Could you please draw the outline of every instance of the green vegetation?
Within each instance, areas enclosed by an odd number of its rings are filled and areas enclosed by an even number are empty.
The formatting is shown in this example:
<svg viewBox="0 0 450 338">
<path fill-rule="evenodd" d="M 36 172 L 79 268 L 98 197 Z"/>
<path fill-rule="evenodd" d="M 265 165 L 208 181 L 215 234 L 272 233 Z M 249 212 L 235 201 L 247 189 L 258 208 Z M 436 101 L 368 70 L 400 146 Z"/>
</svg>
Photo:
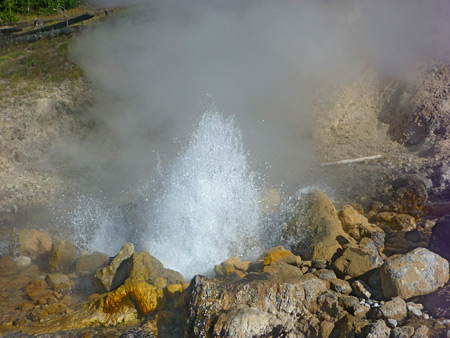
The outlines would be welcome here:
<svg viewBox="0 0 450 338">
<path fill-rule="evenodd" d="M 71 38 L 70 36 L 61 36 L 51 39 L 42 39 L 32 43 L 22 43 L 5 48 L 0 49 L 0 78 L 9 82 L 10 85 L 21 83 L 25 81 L 52 82 L 61 82 L 66 79 L 75 79 L 83 76 L 83 72 L 80 67 L 70 60 L 68 48 Z"/>
<path fill-rule="evenodd" d="M 2 0 L 0 3 L 0 17 L 1 23 L 7 23 L 14 22 L 18 21 L 19 14 L 36 14 L 53 12 L 56 9 L 68 9 L 80 6 L 81 4 L 81 0 Z"/>
</svg>

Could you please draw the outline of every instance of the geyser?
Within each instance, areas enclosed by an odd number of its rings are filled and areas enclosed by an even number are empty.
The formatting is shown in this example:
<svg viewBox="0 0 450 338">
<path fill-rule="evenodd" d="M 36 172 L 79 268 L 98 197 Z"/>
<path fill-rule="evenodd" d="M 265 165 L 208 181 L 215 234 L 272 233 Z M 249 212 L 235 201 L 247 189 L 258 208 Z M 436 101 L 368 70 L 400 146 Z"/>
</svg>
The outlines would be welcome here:
<svg viewBox="0 0 450 338">
<path fill-rule="evenodd" d="M 105 202 L 91 197 L 81 196 L 78 200 L 78 205 L 71 214 L 70 223 L 76 245 L 81 248 L 91 251 L 101 251 L 112 255 L 117 253 L 124 241 L 134 241 L 137 246 L 143 248 L 163 262 L 166 267 L 179 271 L 188 279 L 198 273 L 206 273 L 212 270 L 215 265 L 232 256 L 253 256 L 261 252 L 260 238 L 263 230 L 259 225 L 260 213 L 256 178 L 249 168 L 240 133 L 232 117 L 225 118 L 220 113 L 207 111 L 201 119 L 187 147 L 160 176 L 160 188 L 155 193 L 153 188 L 142 189 L 139 207 L 136 211 L 139 224 L 130 224 L 126 222 L 119 206 L 111 207 Z"/>
<path fill-rule="evenodd" d="M 258 194 L 254 176 L 249 170 L 246 154 L 243 149 L 240 133 L 236 127 L 233 118 L 223 118 L 218 112 L 207 112 L 200 121 L 197 131 L 193 135 L 188 148 L 170 166 L 167 178 L 163 180 L 163 191 L 155 200 L 149 221 L 146 246 L 149 252 L 157 257 L 168 267 L 179 271 L 187 277 L 191 277 L 197 273 L 204 273 L 212 269 L 213 265 L 233 256 L 247 256 L 252 254 L 258 246 L 258 225 L 259 219 Z"/>
</svg>

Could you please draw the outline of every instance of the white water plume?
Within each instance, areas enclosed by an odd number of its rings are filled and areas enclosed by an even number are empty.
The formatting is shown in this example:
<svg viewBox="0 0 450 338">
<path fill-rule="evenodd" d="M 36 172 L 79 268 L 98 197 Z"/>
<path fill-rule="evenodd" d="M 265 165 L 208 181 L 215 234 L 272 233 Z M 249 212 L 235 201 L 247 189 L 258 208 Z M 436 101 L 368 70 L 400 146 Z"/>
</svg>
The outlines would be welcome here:
<svg viewBox="0 0 450 338">
<path fill-rule="evenodd" d="M 163 181 L 163 192 L 156 200 L 150 221 L 152 224 L 149 228 L 147 249 L 153 255 L 160 259 L 166 267 L 179 271 L 187 277 L 212 270 L 213 266 L 232 256 L 251 255 L 258 245 L 258 232 L 259 212 L 257 192 L 254 176 L 249 170 L 246 155 L 242 147 L 241 137 L 232 118 L 225 119 L 217 112 L 204 114 L 199 124 L 198 129 L 194 134 L 187 150 L 174 161 L 170 168 L 167 179 Z"/>
</svg>

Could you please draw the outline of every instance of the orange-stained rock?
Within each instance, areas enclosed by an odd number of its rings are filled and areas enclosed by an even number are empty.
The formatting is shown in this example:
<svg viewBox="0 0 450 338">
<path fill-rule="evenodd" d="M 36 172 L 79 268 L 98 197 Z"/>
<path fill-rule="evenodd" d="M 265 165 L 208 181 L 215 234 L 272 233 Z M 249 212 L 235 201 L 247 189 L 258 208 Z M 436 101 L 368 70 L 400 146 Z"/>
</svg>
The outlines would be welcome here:
<svg viewBox="0 0 450 338">
<path fill-rule="evenodd" d="M 228 259 L 214 267 L 214 270 L 217 275 L 221 277 L 225 277 L 232 276 L 240 278 L 244 278 L 247 271 L 251 262 L 249 261 L 241 261 L 237 256 L 232 258 Z"/>
<path fill-rule="evenodd" d="M 262 257 L 263 261 L 263 265 L 267 266 L 278 262 L 281 262 L 293 265 L 300 265 L 301 261 L 301 259 L 299 256 L 295 256 L 291 251 L 287 250 L 282 246 L 278 246 L 270 249 L 266 251 L 265 252 Z"/>
<path fill-rule="evenodd" d="M 412 182 L 411 184 L 401 187 L 393 192 L 393 197 L 391 203 L 391 209 L 399 213 L 409 213 L 413 211 L 422 211 L 428 199 L 427 191 L 423 183 L 419 182 Z"/>
<path fill-rule="evenodd" d="M 36 301 L 44 297 L 54 297 L 53 292 L 52 290 L 47 289 L 43 289 L 37 288 L 39 289 L 30 289 L 27 293 L 28 296 L 31 300 Z"/>
<path fill-rule="evenodd" d="M 410 231 L 416 229 L 417 225 L 416 226 L 416 221 L 414 217 L 408 214 L 396 214 L 392 220 L 391 218 L 390 226 L 393 230 L 406 231 Z"/>
<path fill-rule="evenodd" d="M 50 251 L 52 246 L 52 241 L 50 237 L 46 233 L 39 231 L 31 229 L 18 230 L 17 235 L 18 251 L 19 255 L 27 256 L 34 260 L 41 255 Z"/>
<path fill-rule="evenodd" d="M 26 301 L 24 302 L 20 305 L 21 312 L 22 311 L 26 312 L 30 311 L 34 309 L 34 304 L 32 302 Z"/>
<path fill-rule="evenodd" d="M 162 289 L 148 283 L 143 278 L 138 278 L 136 279 L 128 279 L 124 284 L 114 291 L 107 294 L 104 302 L 103 311 L 109 313 L 116 312 L 123 306 L 128 306 L 133 307 L 135 303 L 140 312 L 144 315 L 154 310 L 164 302 L 164 295 Z"/>
<path fill-rule="evenodd" d="M 47 283 L 43 280 L 33 279 L 35 280 L 32 280 L 26 285 L 25 290 L 28 291 L 34 289 L 44 289 L 48 288 L 48 287 Z"/>
<path fill-rule="evenodd" d="M 169 295 L 173 295 L 181 292 L 185 289 L 183 285 L 181 284 L 171 284 L 166 287 L 166 289 Z"/>
</svg>

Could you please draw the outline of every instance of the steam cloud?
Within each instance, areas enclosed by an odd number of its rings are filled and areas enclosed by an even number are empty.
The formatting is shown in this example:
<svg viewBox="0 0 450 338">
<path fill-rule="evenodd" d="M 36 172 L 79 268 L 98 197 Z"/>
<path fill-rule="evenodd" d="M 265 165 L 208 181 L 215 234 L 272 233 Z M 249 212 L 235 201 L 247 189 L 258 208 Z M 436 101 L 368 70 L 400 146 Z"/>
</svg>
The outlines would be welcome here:
<svg viewBox="0 0 450 338">
<path fill-rule="evenodd" d="M 203 112 L 212 102 L 225 114 L 236 115 L 237 124 L 242 131 L 245 146 L 250 152 L 254 167 L 260 173 L 269 162 L 266 174 L 275 184 L 299 182 L 312 158 L 311 117 L 318 90 L 343 83 L 359 73 L 368 64 L 391 76 L 402 78 L 407 74 L 411 66 L 432 54 L 447 52 L 450 6 L 447 0 L 337 1 L 316 0 L 248 1 L 165 0 L 143 1 L 96 1 L 103 6 L 128 5 L 107 24 L 88 30 L 73 47 L 73 54 L 93 82 L 96 100 L 90 114 L 103 138 L 88 139 L 64 148 L 64 153 L 72 155 L 77 168 L 88 168 L 92 180 L 113 190 L 128 185 L 134 185 L 151 174 L 160 163 L 165 164 L 182 146 Z"/>
</svg>

